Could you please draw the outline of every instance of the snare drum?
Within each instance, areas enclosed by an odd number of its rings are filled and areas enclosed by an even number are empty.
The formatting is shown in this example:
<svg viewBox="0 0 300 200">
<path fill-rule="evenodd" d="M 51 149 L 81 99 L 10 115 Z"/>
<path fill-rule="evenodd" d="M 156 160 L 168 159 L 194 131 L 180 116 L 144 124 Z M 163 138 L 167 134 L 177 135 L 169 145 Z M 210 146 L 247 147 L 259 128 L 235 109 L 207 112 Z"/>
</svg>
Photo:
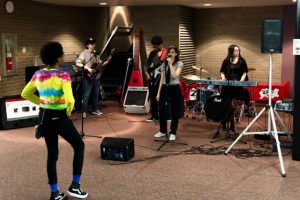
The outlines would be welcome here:
<svg viewBox="0 0 300 200">
<path fill-rule="evenodd" d="M 208 119 L 210 119 L 215 122 L 219 122 L 225 119 L 227 112 L 228 114 L 228 109 L 225 100 L 220 96 L 222 95 L 215 95 L 208 98 L 204 106 L 204 110 L 206 115 Z"/>
</svg>

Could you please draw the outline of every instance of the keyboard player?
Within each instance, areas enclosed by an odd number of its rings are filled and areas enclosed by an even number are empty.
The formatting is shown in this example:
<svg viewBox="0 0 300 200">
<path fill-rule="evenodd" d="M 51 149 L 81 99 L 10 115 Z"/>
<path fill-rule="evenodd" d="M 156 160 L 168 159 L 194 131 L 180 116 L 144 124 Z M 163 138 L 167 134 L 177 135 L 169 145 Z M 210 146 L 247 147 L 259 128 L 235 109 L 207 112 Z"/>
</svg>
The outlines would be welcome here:
<svg viewBox="0 0 300 200">
<path fill-rule="evenodd" d="M 230 80 L 237 81 L 246 81 L 248 70 L 247 64 L 245 59 L 241 56 L 240 47 L 237 45 L 233 44 L 228 47 L 228 52 L 227 56 L 223 61 L 220 71 L 221 79 L 224 81 Z M 228 113 L 227 113 L 226 117 L 222 122 L 223 131 L 224 130 L 228 129 L 234 131 L 235 133 L 234 118 L 233 114 L 236 107 L 236 100 L 240 100 L 244 101 L 246 106 L 249 106 L 250 98 L 248 90 L 242 87 L 232 86 L 222 86 L 221 93 L 222 98 L 226 103 Z"/>
</svg>

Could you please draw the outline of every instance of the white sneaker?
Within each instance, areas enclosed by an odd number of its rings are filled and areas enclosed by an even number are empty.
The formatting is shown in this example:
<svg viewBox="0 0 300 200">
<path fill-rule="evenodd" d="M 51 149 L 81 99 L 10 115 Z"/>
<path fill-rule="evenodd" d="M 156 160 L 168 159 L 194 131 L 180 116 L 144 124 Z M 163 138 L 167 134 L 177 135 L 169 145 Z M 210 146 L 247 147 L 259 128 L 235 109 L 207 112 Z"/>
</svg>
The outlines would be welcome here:
<svg viewBox="0 0 300 200">
<path fill-rule="evenodd" d="M 169 139 L 171 141 L 177 140 L 176 139 L 176 135 L 172 134 L 170 134 Z"/>
<path fill-rule="evenodd" d="M 83 112 L 82 114 L 83 118 L 86 118 L 87 114 L 86 116 L 86 112 Z"/>
<path fill-rule="evenodd" d="M 159 132 L 154 135 L 155 138 L 157 138 L 165 136 L 166 134 L 163 133 L 159 131 Z"/>
<path fill-rule="evenodd" d="M 90 114 L 94 115 L 98 115 L 98 116 L 103 114 L 104 113 L 99 110 L 95 110 L 97 111 L 94 111 Z"/>
</svg>

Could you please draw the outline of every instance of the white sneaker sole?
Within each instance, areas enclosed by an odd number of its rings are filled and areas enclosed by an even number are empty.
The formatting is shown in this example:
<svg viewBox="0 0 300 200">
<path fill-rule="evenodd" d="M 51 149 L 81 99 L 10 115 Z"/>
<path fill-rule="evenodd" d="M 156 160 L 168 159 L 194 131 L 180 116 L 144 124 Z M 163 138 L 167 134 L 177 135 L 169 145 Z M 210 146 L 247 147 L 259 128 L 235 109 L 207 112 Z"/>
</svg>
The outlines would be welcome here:
<svg viewBox="0 0 300 200">
<path fill-rule="evenodd" d="M 158 138 L 165 137 L 167 135 L 163 134 L 165 135 L 156 136 L 156 135 L 153 137 Z"/>
<path fill-rule="evenodd" d="M 68 191 L 67 192 L 69 196 L 78 198 L 83 199 L 87 197 L 88 195 L 88 193 L 85 194 L 87 195 L 80 195 L 72 193 Z"/>
</svg>

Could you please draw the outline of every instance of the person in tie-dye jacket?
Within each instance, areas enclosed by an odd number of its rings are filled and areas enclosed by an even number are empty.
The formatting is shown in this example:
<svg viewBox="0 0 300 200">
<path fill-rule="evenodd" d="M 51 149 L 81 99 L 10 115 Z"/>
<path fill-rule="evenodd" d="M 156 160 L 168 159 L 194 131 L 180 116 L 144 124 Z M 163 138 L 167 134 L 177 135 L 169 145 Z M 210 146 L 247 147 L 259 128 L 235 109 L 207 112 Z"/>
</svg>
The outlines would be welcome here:
<svg viewBox="0 0 300 200">
<path fill-rule="evenodd" d="M 71 86 L 71 79 L 68 73 L 57 68 L 64 63 L 63 56 L 64 54 L 62 45 L 57 42 L 49 42 L 42 47 L 40 51 L 40 56 L 42 61 L 46 66 L 42 69 L 36 71 L 29 83 L 26 85 L 21 94 L 22 97 L 40 106 L 39 119 L 42 123 L 42 132 L 46 145 L 48 153 L 47 164 L 47 172 L 51 193 L 50 200 L 60 200 L 65 198 L 65 193 L 60 193 L 57 182 L 57 176 L 56 163 L 58 159 L 58 134 L 69 143 L 70 143 L 74 150 L 73 169 L 73 180 L 67 192 L 70 196 L 81 198 L 85 198 L 88 194 L 80 189 L 80 180 L 84 158 L 84 143 L 82 138 L 73 124 L 69 117 L 74 106 L 74 99 Z M 35 95 L 36 91 L 38 91 L 39 96 Z"/>
</svg>

